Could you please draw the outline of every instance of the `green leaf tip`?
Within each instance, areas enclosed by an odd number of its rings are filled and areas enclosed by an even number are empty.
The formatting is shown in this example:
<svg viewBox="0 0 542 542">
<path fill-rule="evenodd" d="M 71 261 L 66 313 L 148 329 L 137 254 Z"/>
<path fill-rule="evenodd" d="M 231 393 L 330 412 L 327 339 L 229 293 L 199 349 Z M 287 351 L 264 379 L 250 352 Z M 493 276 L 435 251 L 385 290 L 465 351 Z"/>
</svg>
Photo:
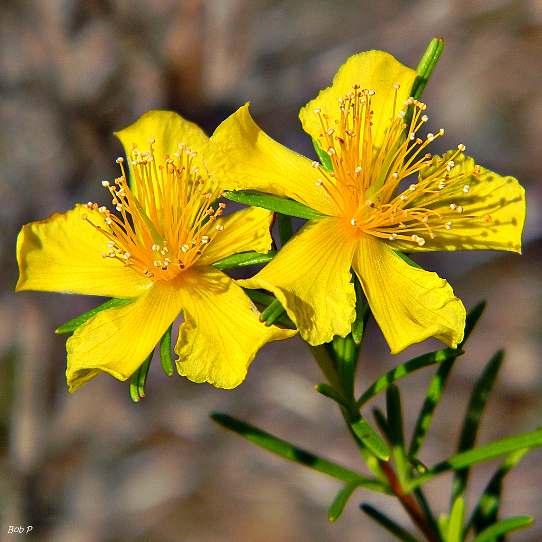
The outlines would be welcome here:
<svg viewBox="0 0 542 542">
<path fill-rule="evenodd" d="M 328 510 L 328 521 L 332 523 L 336 521 L 342 514 L 347 503 L 357 487 L 359 487 L 358 483 L 354 481 L 346 484 L 339 491 L 332 502 Z"/>
<path fill-rule="evenodd" d="M 509 518 L 503 519 L 492 525 L 483 531 L 475 538 L 473 542 L 493 542 L 498 539 L 498 537 L 502 536 L 512 531 L 528 527 L 532 524 L 534 520 L 531 516 L 516 516 Z"/>
<path fill-rule="evenodd" d="M 377 457 L 382 460 L 387 461 L 390 457 L 391 453 L 387 444 L 373 427 L 363 418 L 359 418 L 358 420 L 350 424 L 353 431 L 363 444 Z"/>
<path fill-rule="evenodd" d="M 411 91 L 411 96 L 416 99 L 421 98 L 424 90 L 437 64 L 444 49 L 444 39 L 440 37 L 436 37 L 431 40 L 427 46 L 425 51 L 417 66 L 416 73 L 417 75 L 414 81 Z"/>
</svg>

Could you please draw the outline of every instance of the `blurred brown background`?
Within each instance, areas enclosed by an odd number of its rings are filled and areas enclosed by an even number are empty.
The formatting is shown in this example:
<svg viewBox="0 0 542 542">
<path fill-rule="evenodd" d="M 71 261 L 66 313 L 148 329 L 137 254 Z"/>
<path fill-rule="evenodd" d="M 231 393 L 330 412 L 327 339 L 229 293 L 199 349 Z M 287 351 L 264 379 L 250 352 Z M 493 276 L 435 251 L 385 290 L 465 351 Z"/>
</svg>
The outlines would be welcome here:
<svg viewBox="0 0 542 542">
<path fill-rule="evenodd" d="M 540 423 L 541 399 L 541 204 L 540 164 L 542 133 L 542 5 L 539 0 L 446 1 L 246 0 L 2 0 L 0 22 L 0 274 L 3 287 L 0 296 L 0 540 L 11 540 L 7 525 L 34 525 L 33 539 L 58 542 L 131 541 L 233 542 L 384 541 L 391 540 L 356 508 L 362 498 L 379 504 L 408 525 L 394 501 L 357 492 L 337 525 L 327 524 L 325 511 L 339 486 L 333 480 L 273 457 L 215 426 L 207 417 L 212 409 L 228 412 L 356 468 L 360 461 L 334 407 L 312 389 L 322 378 L 299 340 L 270 345 L 260 353 L 245 384 L 232 393 L 163 376 L 155 365 L 143 404 L 131 404 L 126 385 L 103 375 L 72 396 L 66 392 L 64 338 L 53 335 L 54 327 L 91 306 L 93 300 L 49 294 L 12 294 L 17 274 L 13 248 L 20 224 L 69 208 L 76 201 L 104 199 L 98 181 L 115 175 L 114 159 L 122 150 L 111 134 L 150 108 L 173 108 L 210 130 L 248 98 L 258 122 L 278 140 L 305 153 L 313 152 L 297 121 L 297 109 L 325 85 L 346 57 L 357 51 L 380 47 L 414 67 L 430 37 L 444 35 L 448 46 L 425 95 L 434 128 L 446 127 L 445 145 L 464 143 L 483 165 L 518 177 L 527 188 L 529 209 L 524 256 L 474 253 L 423 256 L 417 260 L 447 277 L 468 305 L 487 297 L 490 307 L 457 366 L 423 457 L 430 463 L 452 453 L 473 378 L 496 348 L 506 347 L 507 358 L 486 417 L 481 442 L 534 428 Z M 504 514 L 532 513 L 539 524 L 512 540 L 542 541 L 542 472 L 539 453 L 533 453 L 508 480 Z M 403 357 L 391 359 L 377 330 L 371 327 L 360 365 L 360 389 Z M 431 370 L 403 382 L 407 423 L 410 430 Z M 449 478 L 430 485 L 432 498 L 442 511 L 447 507 Z M 491 469 L 478 467 L 473 488 L 480 491 Z M 408 352 L 407 356 L 431 348 L 427 343 Z"/>
</svg>

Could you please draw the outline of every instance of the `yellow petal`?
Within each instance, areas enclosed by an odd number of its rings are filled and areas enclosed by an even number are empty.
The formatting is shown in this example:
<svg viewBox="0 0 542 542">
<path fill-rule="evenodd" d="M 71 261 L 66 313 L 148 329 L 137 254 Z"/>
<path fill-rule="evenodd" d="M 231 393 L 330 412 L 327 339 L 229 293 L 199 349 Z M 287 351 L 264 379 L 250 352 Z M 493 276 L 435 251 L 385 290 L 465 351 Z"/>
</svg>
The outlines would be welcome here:
<svg viewBox="0 0 542 542">
<path fill-rule="evenodd" d="M 57 213 L 45 220 L 26 224 L 20 231 L 17 242 L 17 258 L 19 266 L 19 279 L 16 287 L 17 291 L 28 290 L 48 291 L 112 297 L 136 297 L 151 286 L 150 280 L 117 260 L 103 257 L 107 250 L 107 239 L 82 217 L 87 216 L 95 225 L 104 225 L 103 217 L 98 211 L 89 209 L 83 205 L 78 205 L 67 213 Z"/>
<path fill-rule="evenodd" d="M 167 329 L 177 316 L 181 309 L 179 290 L 172 282 L 157 282 L 151 289 L 130 304 L 121 307 L 104 310 L 77 329 L 67 342 L 68 363 L 66 373 L 69 390 L 73 392 L 83 384 L 101 372 L 105 372 L 120 380 L 128 379 L 148 356 Z"/>
<path fill-rule="evenodd" d="M 293 199 L 325 214 L 332 215 L 337 214 L 336 206 L 323 189 L 315 184 L 319 177 L 318 170 L 312 167 L 310 160 L 276 142 L 262 131 L 252 118 L 247 103 L 223 122 L 212 135 L 205 159 L 208 169 L 220 182 L 225 189 L 234 190 L 255 190 Z"/>
<path fill-rule="evenodd" d="M 181 292 L 184 320 L 179 330 L 179 335 L 175 350 L 178 355 L 177 366 L 179 374 L 195 382 L 207 382 L 217 387 L 229 389 L 236 387 L 244 380 L 249 366 L 259 349 L 267 342 L 287 338 L 295 334 L 295 330 L 284 330 L 274 326 L 267 327 L 259 321 L 259 313 L 242 289 L 224 274 L 211 268 L 188 271 L 183 277 L 183 287 Z"/>
<path fill-rule="evenodd" d="M 383 242 L 367 235 L 361 240 L 354 259 L 354 269 L 359 278 L 373 314 L 383 333 L 393 355 L 412 345 L 431 337 L 435 337 L 451 347 L 456 347 L 463 337 L 466 313 L 463 304 L 454 294 L 450 285 L 435 273 L 426 271 L 408 264 Z"/>
<path fill-rule="evenodd" d="M 236 212 L 217 220 L 217 225 L 221 232 L 216 229 L 211 235 L 211 241 L 196 265 L 210 265 L 218 260 L 237 253 L 247 251 L 255 251 L 266 254 L 271 248 L 272 242 L 270 231 L 273 213 L 264 209 L 252 207 Z"/>
<path fill-rule="evenodd" d="M 205 150 L 208 142 L 208 137 L 201 128 L 172 111 L 153 110 L 144 114 L 133 123 L 115 134 L 121 142 L 128 157 L 130 156 L 134 146 L 143 151 L 150 149 L 150 141 L 154 140 L 153 146 L 155 159 L 159 163 L 163 163 L 164 158 L 178 151 L 178 145 L 182 144 L 199 153 Z"/>
<path fill-rule="evenodd" d="M 343 64 L 336 74 L 330 87 L 323 89 L 316 98 L 306 104 L 300 111 L 299 116 L 305 131 L 314 139 L 319 139 L 322 129 L 319 116 L 314 113 L 315 109 L 320 109 L 321 113 L 329 117 L 328 125 L 333 126 L 335 120 L 339 120 L 339 108 L 338 101 L 352 91 L 353 85 L 359 85 L 361 89 L 368 89 L 376 91 L 372 101 L 374 112 L 372 134 L 373 142 L 376 147 L 380 146 L 384 133 L 394 113 L 394 99 L 395 91 L 394 84 L 401 85 L 397 91 L 397 100 L 398 112 L 409 95 L 416 75 L 414 70 L 403 65 L 388 53 L 381 51 L 368 51 L 353 55 Z"/>
<path fill-rule="evenodd" d="M 302 228 L 298 234 L 292 238 L 272 261 L 253 278 L 238 282 L 243 286 L 251 288 L 262 288 L 272 292 L 282 304 L 306 341 L 311 345 L 315 345 L 330 341 L 334 335 L 344 336 L 350 332 L 352 323 L 355 317 L 355 295 L 350 270 L 355 244 L 352 240 L 344 235 L 340 221 L 334 218 L 326 218 L 316 222 L 310 222 Z"/>
<path fill-rule="evenodd" d="M 441 214 L 453 215 L 446 218 L 450 223 L 450 230 L 438 230 L 433 240 L 429 235 L 425 236 L 426 244 L 419 248 L 415 243 L 394 245 L 399 249 L 412 252 L 416 251 L 455 250 L 500 250 L 521 253 L 522 235 L 526 214 L 525 190 L 514 177 L 502 176 L 482 167 L 476 176 L 472 175 L 475 163 L 472 158 L 464 156 L 455 160 L 455 165 L 450 172 L 450 178 L 460 174 L 467 174 L 466 178 L 450 190 L 443 191 L 443 197 L 427 207 Z M 451 212 L 450 204 L 455 205 L 457 209 L 462 208 L 462 213 Z M 415 202 L 417 207 L 424 207 L 424 199 L 420 198 Z M 432 168 L 428 168 L 421 177 L 430 173 Z"/>
</svg>

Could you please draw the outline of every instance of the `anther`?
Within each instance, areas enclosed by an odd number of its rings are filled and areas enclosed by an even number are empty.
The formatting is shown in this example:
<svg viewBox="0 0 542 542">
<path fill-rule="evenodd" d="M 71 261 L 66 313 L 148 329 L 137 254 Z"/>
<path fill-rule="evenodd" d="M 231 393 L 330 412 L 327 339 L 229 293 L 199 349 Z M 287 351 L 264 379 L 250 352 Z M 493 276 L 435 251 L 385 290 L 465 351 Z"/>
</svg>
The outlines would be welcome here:
<svg viewBox="0 0 542 542">
<path fill-rule="evenodd" d="M 105 180 L 101 182 L 102 186 L 105 187 L 109 187 L 110 185 L 109 181 Z"/>
<path fill-rule="evenodd" d="M 463 191 L 464 193 L 468 193 L 470 190 L 470 185 L 467 184 L 463 186 Z"/>
</svg>

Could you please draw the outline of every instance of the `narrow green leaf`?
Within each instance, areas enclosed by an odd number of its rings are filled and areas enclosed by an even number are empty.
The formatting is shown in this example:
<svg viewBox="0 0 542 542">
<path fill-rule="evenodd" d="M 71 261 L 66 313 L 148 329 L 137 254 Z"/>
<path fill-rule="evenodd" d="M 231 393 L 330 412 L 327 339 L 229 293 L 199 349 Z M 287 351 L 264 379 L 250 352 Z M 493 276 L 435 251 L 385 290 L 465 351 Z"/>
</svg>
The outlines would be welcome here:
<svg viewBox="0 0 542 542">
<path fill-rule="evenodd" d="M 451 509 L 450 516 L 448 521 L 446 542 L 462 542 L 463 538 L 463 525 L 465 509 L 465 502 L 463 497 L 459 496 L 454 501 Z"/>
<path fill-rule="evenodd" d="M 211 418 L 218 424 L 238 434 L 254 444 L 291 461 L 301 464 L 345 482 L 355 482 L 361 487 L 383 493 L 387 492 L 386 485 L 375 479 L 369 478 L 336 463 L 318 456 L 272 435 L 249 424 L 222 413 L 212 413 Z"/>
<path fill-rule="evenodd" d="M 286 215 L 311 220 L 321 219 L 324 215 L 296 201 L 289 199 L 254 191 L 233 191 L 224 193 L 224 197 L 232 201 L 251 206 L 260 207 Z"/>
<path fill-rule="evenodd" d="M 457 451 L 460 452 L 468 450 L 474 447 L 482 415 L 491 391 L 502 363 L 504 352 L 499 350 L 491 359 L 487 364 L 483 372 L 476 383 L 471 394 L 458 444 Z M 468 481 L 469 473 L 469 469 L 467 468 L 455 472 L 452 484 L 452 503 L 464 492 Z"/>
<path fill-rule="evenodd" d="M 496 523 L 499 510 L 504 477 L 522 460 L 528 451 L 527 449 L 520 449 L 508 455 L 489 481 L 481 495 L 468 523 L 466 529 L 467 533 L 472 527 L 477 535 L 489 526 Z"/>
<path fill-rule="evenodd" d="M 145 397 L 145 387 L 148 374 L 153 355 L 153 351 L 151 353 L 139 368 L 135 372 L 131 377 L 129 390 L 130 392 L 130 396 L 133 402 L 138 402 Z"/>
<path fill-rule="evenodd" d="M 404 542 L 418 542 L 417 538 L 409 532 L 387 516 L 372 506 L 366 503 L 364 503 L 359 506 L 367 515 L 373 519 L 398 539 Z"/>
<path fill-rule="evenodd" d="M 388 423 L 387 419 L 383 412 L 376 406 L 372 411 L 377 425 L 380 430 L 387 440 L 391 442 L 392 441 L 391 430 Z"/>
<path fill-rule="evenodd" d="M 277 218 L 279 237 L 282 247 L 289 241 L 293 234 L 292 217 L 281 214 L 277 214 Z"/>
<path fill-rule="evenodd" d="M 161 339 L 159 348 L 160 354 L 161 365 L 164 372 L 167 376 L 173 376 L 174 371 L 173 361 L 171 351 L 172 333 L 173 323 L 164 334 Z"/>
<path fill-rule="evenodd" d="M 389 430 L 389 435 L 391 447 L 391 453 L 396 469 L 401 486 L 404 486 L 409 476 L 409 463 L 406 457 L 404 446 L 404 432 L 403 425 L 402 404 L 399 390 L 397 386 L 393 385 L 386 390 L 386 403 L 387 423 Z"/>
<path fill-rule="evenodd" d="M 475 538 L 473 542 L 494 542 L 499 537 L 507 533 L 530 526 L 533 522 L 533 518 L 529 516 L 515 516 L 499 521 L 486 529 Z"/>
<path fill-rule="evenodd" d="M 265 254 L 252 251 L 248 251 L 232 255 L 222 259 L 214 263 L 213 266 L 218 269 L 221 270 L 240 267 L 265 264 L 272 260 L 276 253 L 277 252 L 271 251 Z"/>
<path fill-rule="evenodd" d="M 317 155 L 320 161 L 324 168 L 328 171 L 333 171 L 333 166 L 332 161 L 328 153 L 324 151 L 321 147 L 319 143 L 316 139 L 312 139 L 313 145 Z"/>
<path fill-rule="evenodd" d="M 344 398 L 338 391 L 328 384 L 324 383 L 321 383 L 317 385 L 316 384 L 315 388 L 317 392 L 335 401 L 338 405 L 347 410 L 350 410 L 350 406 Z"/>
<path fill-rule="evenodd" d="M 380 377 L 365 391 L 358 401 L 360 407 L 381 392 L 385 390 L 395 382 L 407 376 L 417 370 L 422 368 L 441 363 L 450 359 L 455 358 L 463 354 L 463 351 L 456 349 L 446 348 L 422 355 L 397 366 Z"/>
<path fill-rule="evenodd" d="M 279 300 L 275 299 L 260 315 L 260 320 L 264 322 L 266 326 L 270 326 L 276 322 L 285 312 L 285 310 Z"/>
<path fill-rule="evenodd" d="M 466 318 L 466 322 L 463 341 L 461 343 L 458 348 L 464 345 L 467 340 L 478 322 L 484 311 L 487 303 L 483 301 L 479 303 L 474 307 L 470 310 Z"/>
<path fill-rule="evenodd" d="M 414 458 L 418 453 L 428 432 L 432 421 L 434 412 L 443 394 L 448 377 L 457 357 L 450 357 L 442 362 L 429 384 L 425 399 L 417 419 L 411 440 L 408 455 Z M 463 342 L 458 347 L 458 351 L 462 348 L 482 314 L 485 307 L 485 302 L 481 302 L 472 309 L 467 316 Z"/>
<path fill-rule="evenodd" d="M 431 531 L 435 533 L 439 533 L 439 526 L 434 514 L 430 507 L 422 488 L 416 488 L 414 491 L 414 495 L 420 506 L 429 525 Z"/>
<path fill-rule="evenodd" d="M 112 298 L 104 303 L 72 319 L 58 327 L 55 331 L 56 334 L 62 334 L 71 333 L 94 316 L 100 312 L 107 309 L 119 307 L 126 305 L 134 301 L 134 298 Z"/>
<path fill-rule="evenodd" d="M 331 522 L 335 522 L 341 515 L 349 499 L 355 490 L 359 486 L 357 482 L 351 482 L 344 485 L 339 491 L 335 497 L 328 510 L 328 520 Z"/>
<path fill-rule="evenodd" d="M 414 81 L 411 91 L 411 96 L 418 100 L 421 97 L 431 75 L 436 66 L 444 48 L 444 40 L 441 38 L 433 38 L 428 45 L 417 67 L 416 71 L 417 75 Z"/>
<path fill-rule="evenodd" d="M 410 483 L 410 490 L 420 486 L 442 473 L 448 471 L 462 469 L 481 462 L 489 461 L 498 457 L 518 450 L 535 448 L 542 446 L 542 428 L 534 431 L 499 440 L 477 448 L 456 454 L 446 460 L 439 463 L 431 468 L 424 474 Z"/>
<path fill-rule="evenodd" d="M 399 389 L 394 384 L 387 389 L 386 398 L 386 408 L 388 425 L 390 429 L 391 443 L 392 445 L 402 447 L 404 446 L 404 437 L 403 424 L 402 407 Z"/>
<path fill-rule="evenodd" d="M 388 460 L 390 456 L 390 450 L 387 444 L 378 433 L 365 419 L 360 417 L 359 419 L 352 423 L 350 425 L 354 433 L 369 450 L 378 458 L 384 460 Z"/>
</svg>

